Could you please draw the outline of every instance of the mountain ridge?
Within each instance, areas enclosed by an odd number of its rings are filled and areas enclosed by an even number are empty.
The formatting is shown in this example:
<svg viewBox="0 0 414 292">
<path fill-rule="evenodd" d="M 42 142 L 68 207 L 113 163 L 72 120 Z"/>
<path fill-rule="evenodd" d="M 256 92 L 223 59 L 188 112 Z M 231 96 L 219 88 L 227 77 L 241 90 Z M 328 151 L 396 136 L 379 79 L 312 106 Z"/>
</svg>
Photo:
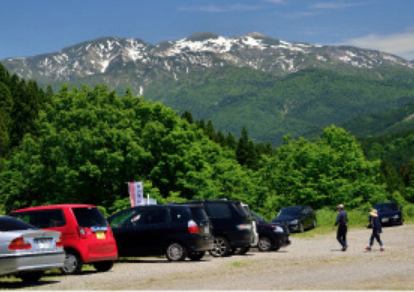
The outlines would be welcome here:
<svg viewBox="0 0 414 292">
<path fill-rule="evenodd" d="M 280 40 L 255 32 L 240 36 L 225 37 L 209 32 L 200 32 L 185 38 L 174 41 L 162 41 L 155 45 L 149 43 L 139 38 L 102 37 L 89 41 L 84 41 L 56 52 L 27 57 L 7 58 L 1 62 L 12 72 L 26 79 L 36 79 L 42 84 L 57 82 L 69 82 L 91 76 L 103 79 L 112 79 L 119 74 L 119 67 L 133 66 L 130 79 L 135 81 L 130 86 L 137 92 L 143 92 L 157 77 L 162 75 L 176 80 L 194 71 L 198 72 L 225 66 L 248 67 L 280 76 L 284 76 L 308 68 L 319 68 L 332 70 L 343 73 L 358 74 L 362 70 L 384 70 L 384 68 L 393 68 L 414 71 L 414 64 L 404 59 L 388 53 L 348 46 L 330 46 Z M 374 72 L 381 78 L 385 78 L 383 72 Z"/>
</svg>

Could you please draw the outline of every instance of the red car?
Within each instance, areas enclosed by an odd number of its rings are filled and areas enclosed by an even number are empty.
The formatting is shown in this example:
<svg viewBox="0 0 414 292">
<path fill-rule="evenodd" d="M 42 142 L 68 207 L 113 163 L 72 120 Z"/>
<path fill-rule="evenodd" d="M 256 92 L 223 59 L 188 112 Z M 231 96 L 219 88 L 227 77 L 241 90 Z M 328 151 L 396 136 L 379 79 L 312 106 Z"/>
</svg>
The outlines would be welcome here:
<svg viewBox="0 0 414 292">
<path fill-rule="evenodd" d="M 94 205 L 72 204 L 44 206 L 21 209 L 12 212 L 11 216 L 22 220 L 42 229 L 60 231 L 62 234 L 61 238 L 64 249 L 66 253 L 65 261 L 62 270 L 64 274 L 75 274 L 80 272 L 83 264 L 92 264 L 96 270 L 104 272 L 111 269 L 114 261 L 118 259 L 118 253 L 116 243 L 111 229 L 102 213 Z"/>
</svg>

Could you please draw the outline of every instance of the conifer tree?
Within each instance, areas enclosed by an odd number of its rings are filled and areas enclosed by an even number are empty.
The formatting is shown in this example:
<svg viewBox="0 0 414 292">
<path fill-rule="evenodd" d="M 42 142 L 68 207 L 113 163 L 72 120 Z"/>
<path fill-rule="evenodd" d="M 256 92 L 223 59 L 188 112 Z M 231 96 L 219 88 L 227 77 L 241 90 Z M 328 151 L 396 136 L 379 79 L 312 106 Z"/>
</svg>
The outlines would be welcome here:
<svg viewBox="0 0 414 292">
<path fill-rule="evenodd" d="M 242 131 L 242 135 L 239 139 L 237 146 L 236 153 L 236 157 L 238 161 L 241 165 L 245 165 L 247 163 L 249 155 L 250 149 L 249 139 L 248 134 L 246 127 L 243 127 Z"/>
<path fill-rule="evenodd" d="M 212 141 L 216 141 L 216 133 L 213 125 L 210 119 L 207 124 L 207 126 L 205 132 L 210 139 Z"/>
<path fill-rule="evenodd" d="M 235 150 L 236 150 L 237 146 L 237 142 L 235 138 L 231 132 L 228 132 L 228 134 L 226 138 L 225 139 L 225 145 L 229 148 Z"/>
<path fill-rule="evenodd" d="M 193 124 L 194 122 L 192 115 L 189 111 L 186 110 L 182 115 L 181 118 L 187 120 L 188 123 Z"/>
<path fill-rule="evenodd" d="M 265 154 L 269 156 L 273 156 L 274 155 L 274 151 L 272 146 L 269 140 L 266 144 L 265 149 Z"/>
<path fill-rule="evenodd" d="M 224 147 L 226 146 L 224 134 L 223 135 L 222 131 L 218 131 L 217 135 L 216 136 L 216 142 L 220 144 L 223 148 Z"/>
</svg>

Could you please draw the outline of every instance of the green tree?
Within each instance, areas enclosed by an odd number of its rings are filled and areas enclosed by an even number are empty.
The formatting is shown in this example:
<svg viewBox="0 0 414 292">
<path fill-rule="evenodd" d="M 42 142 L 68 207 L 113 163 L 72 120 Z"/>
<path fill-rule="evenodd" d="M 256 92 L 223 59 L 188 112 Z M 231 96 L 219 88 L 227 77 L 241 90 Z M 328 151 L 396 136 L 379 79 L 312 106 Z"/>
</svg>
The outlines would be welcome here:
<svg viewBox="0 0 414 292">
<path fill-rule="evenodd" d="M 187 120 L 188 123 L 193 124 L 194 122 L 193 118 L 190 112 L 189 111 L 185 111 L 182 115 L 181 118 Z"/>
<path fill-rule="evenodd" d="M 237 148 L 237 142 L 235 138 L 231 132 L 228 132 L 228 134 L 225 139 L 225 145 L 229 148 L 233 150 L 236 150 Z"/>
</svg>

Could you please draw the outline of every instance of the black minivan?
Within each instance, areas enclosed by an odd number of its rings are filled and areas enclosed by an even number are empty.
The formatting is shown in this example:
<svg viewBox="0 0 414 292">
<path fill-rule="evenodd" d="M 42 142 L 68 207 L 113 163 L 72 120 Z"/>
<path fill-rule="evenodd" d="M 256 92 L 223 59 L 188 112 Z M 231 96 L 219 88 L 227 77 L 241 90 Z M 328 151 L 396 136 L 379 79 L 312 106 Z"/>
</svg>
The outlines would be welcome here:
<svg viewBox="0 0 414 292">
<path fill-rule="evenodd" d="M 213 242 L 210 223 L 202 205 L 152 205 L 134 207 L 123 210 L 109 217 L 108 220 L 113 232 L 118 248 L 119 256 L 133 257 L 140 256 L 145 256 L 166 255 L 167 259 L 171 261 L 181 261 L 188 257 L 192 260 L 199 260 L 204 256 L 205 252 L 213 249 Z"/>
<path fill-rule="evenodd" d="M 222 199 L 215 200 L 200 200 L 188 202 L 184 204 L 199 204 L 203 205 L 208 216 L 213 226 L 214 247 L 210 252 L 211 255 L 217 257 L 222 257 L 230 255 L 233 252 L 240 248 L 248 248 L 254 242 L 253 219 L 244 209 L 241 202 Z"/>
</svg>

